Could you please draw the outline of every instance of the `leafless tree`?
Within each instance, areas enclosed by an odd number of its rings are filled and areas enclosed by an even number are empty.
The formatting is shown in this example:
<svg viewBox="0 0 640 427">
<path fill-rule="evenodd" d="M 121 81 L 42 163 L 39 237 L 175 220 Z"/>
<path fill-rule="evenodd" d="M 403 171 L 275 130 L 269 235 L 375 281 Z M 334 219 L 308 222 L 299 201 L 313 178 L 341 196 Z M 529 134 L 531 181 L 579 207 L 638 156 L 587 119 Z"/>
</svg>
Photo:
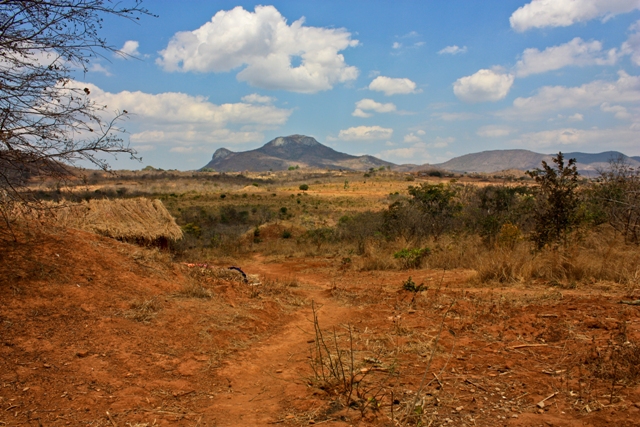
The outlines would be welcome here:
<svg viewBox="0 0 640 427">
<path fill-rule="evenodd" d="M 32 175 L 60 180 L 70 175 L 67 166 L 82 160 L 102 169 L 109 169 L 103 154 L 123 153 L 135 157 L 137 153 L 122 140 L 118 123 L 128 111 L 109 111 L 108 106 L 98 105 L 92 101 L 90 90 L 71 79 L 74 71 L 87 71 L 92 58 L 118 51 L 99 35 L 104 17 L 109 15 L 136 21 L 142 16 L 151 14 L 141 6 L 141 0 L 116 1 L 106 0 L 0 0 L 0 214 L 8 224 L 7 214 L 15 202 L 28 202 L 24 192 L 24 185 Z"/>
</svg>

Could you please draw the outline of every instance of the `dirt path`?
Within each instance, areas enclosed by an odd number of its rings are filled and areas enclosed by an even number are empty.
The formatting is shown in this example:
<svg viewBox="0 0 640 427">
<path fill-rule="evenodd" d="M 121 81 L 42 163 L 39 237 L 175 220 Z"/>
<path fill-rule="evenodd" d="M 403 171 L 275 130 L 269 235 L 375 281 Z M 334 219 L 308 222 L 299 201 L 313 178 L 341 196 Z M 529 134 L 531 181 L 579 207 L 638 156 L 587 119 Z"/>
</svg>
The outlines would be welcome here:
<svg viewBox="0 0 640 427">
<path fill-rule="evenodd" d="M 308 378 L 311 372 L 308 361 L 310 344 L 314 339 L 313 311 L 310 305 L 296 312 L 294 319 L 283 327 L 281 331 L 238 355 L 228 362 L 219 370 L 218 374 L 222 381 L 226 380 L 227 390 L 226 396 L 218 395 L 215 402 L 204 411 L 204 418 L 214 420 L 218 426 L 235 426 L 239 425 L 262 426 L 293 420 L 309 422 L 313 417 L 313 413 L 323 402 L 308 399 Z M 326 286 L 303 278 L 299 291 L 308 302 L 313 301 L 323 329 L 332 327 L 349 321 L 352 310 L 341 306 L 333 299 L 327 297 Z M 275 276 L 282 273 L 282 265 L 268 264 L 251 265 L 252 270 L 268 276 Z M 337 421 L 323 424 L 330 426 L 348 425 L 342 422 Z"/>
</svg>

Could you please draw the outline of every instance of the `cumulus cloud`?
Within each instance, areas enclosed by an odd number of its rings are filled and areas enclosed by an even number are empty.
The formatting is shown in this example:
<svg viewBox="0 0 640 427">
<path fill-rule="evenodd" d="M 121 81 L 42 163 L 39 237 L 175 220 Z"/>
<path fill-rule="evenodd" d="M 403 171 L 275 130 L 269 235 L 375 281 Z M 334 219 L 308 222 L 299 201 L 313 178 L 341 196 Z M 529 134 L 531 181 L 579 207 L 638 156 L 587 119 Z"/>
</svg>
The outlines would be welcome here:
<svg viewBox="0 0 640 427">
<path fill-rule="evenodd" d="M 379 103 L 371 99 L 366 98 L 356 102 L 356 108 L 352 114 L 353 116 L 358 117 L 366 118 L 372 116 L 372 114 L 366 111 L 373 111 L 379 113 L 385 113 L 392 112 L 396 111 L 396 106 L 392 103 Z"/>
<path fill-rule="evenodd" d="M 429 147 L 438 148 L 442 148 L 446 147 L 452 143 L 456 141 L 454 137 L 436 137 L 434 141 L 432 143 L 428 144 Z"/>
<path fill-rule="evenodd" d="M 112 76 L 112 73 L 102 65 L 99 63 L 92 63 L 89 67 L 89 71 L 92 72 L 96 72 L 101 73 L 107 76 Z"/>
<path fill-rule="evenodd" d="M 456 45 L 451 45 L 453 46 L 448 46 L 439 51 L 438 54 L 449 54 L 453 55 L 466 53 L 467 52 L 467 48 L 468 47 L 464 46 L 461 48 Z"/>
<path fill-rule="evenodd" d="M 210 102 L 205 97 L 188 95 L 183 93 L 171 92 L 155 94 L 125 91 L 114 93 L 107 92 L 92 84 L 86 83 L 74 83 L 74 86 L 90 88 L 90 98 L 99 105 L 107 105 L 109 111 L 117 110 L 121 111 L 125 110 L 130 113 L 130 120 L 127 127 L 132 133 L 130 138 L 133 145 L 156 144 L 186 146 L 220 143 L 230 144 L 262 141 L 263 137 L 262 130 L 270 129 L 287 122 L 292 110 L 277 108 L 271 105 L 254 105 L 247 103 L 230 103 L 218 105 Z"/>
<path fill-rule="evenodd" d="M 618 58 L 617 49 L 611 49 L 606 52 L 602 52 L 602 43 L 598 41 L 585 42 L 581 38 L 577 37 L 569 42 L 564 44 L 547 48 L 543 51 L 533 48 L 525 49 L 520 60 L 517 63 L 515 68 L 517 77 L 524 77 L 532 74 L 536 74 L 559 69 L 568 66 L 609 65 L 614 65 Z"/>
<path fill-rule="evenodd" d="M 406 94 L 419 93 L 420 91 L 416 89 L 416 83 L 407 78 L 392 78 L 384 76 L 378 76 L 370 83 L 369 88 L 370 90 L 382 92 L 386 95 L 389 96 L 397 94 Z"/>
<path fill-rule="evenodd" d="M 290 25 L 274 6 L 257 6 L 252 13 L 239 6 L 229 11 L 218 11 L 211 20 L 196 30 L 175 33 L 165 49 L 161 51 L 157 63 L 167 71 L 196 72 L 226 72 L 245 66 L 237 75 L 237 79 L 261 88 L 286 90 L 295 92 L 310 93 L 331 89 L 335 84 L 355 80 L 358 75 L 358 68 L 347 65 L 341 51 L 358 45 L 358 40 L 351 40 L 351 34 L 344 29 L 338 29 L 304 26 L 304 17 Z M 298 66 L 292 65 L 292 60 L 301 60 Z"/>
<path fill-rule="evenodd" d="M 124 43 L 123 47 L 116 52 L 115 56 L 120 59 L 124 59 L 129 56 L 136 57 L 140 57 L 140 52 L 138 51 L 139 45 L 139 41 L 129 40 Z"/>
<path fill-rule="evenodd" d="M 402 47 L 402 43 L 396 42 L 394 42 L 392 46 L 393 49 L 400 49 Z"/>
<path fill-rule="evenodd" d="M 633 32 L 626 41 L 622 44 L 621 49 L 622 53 L 631 57 L 631 61 L 636 65 L 640 66 L 640 19 L 628 29 Z"/>
<path fill-rule="evenodd" d="M 532 0 L 531 2 L 519 8 L 511 15 L 510 20 L 511 27 L 518 32 L 522 32 L 534 28 L 557 27 L 566 27 L 578 22 L 584 22 L 596 18 L 608 19 L 618 14 L 629 12 L 636 9 L 640 9 L 640 2 L 636 0 Z"/>
<path fill-rule="evenodd" d="M 632 76 L 623 71 L 618 71 L 618 80 L 613 82 L 598 80 L 576 87 L 554 86 L 546 86 L 539 89 L 535 95 L 526 98 L 520 97 L 514 100 L 513 107 L 497 114 L 506 118 L 534 119 L 547 113 L 560 110 L 586 108 L 598 106 L 605 102 L 614 103 L 635 103 L 640 102 L 640 76 Z"/>
<path fill-rule="evenodd" d="M 584 120 L 584 118 L 583 114 L 577 113 L 575 113 L 567 118 L 568 121 L 575 122 L 580 122 Z"/>
<path fill-rule="evenodd" d="M 417 132 L 413 133 L 413 132 L 408 134 L 404 136 L 403 141 L 403 142 L 408 143 L 415 143 L 422 142 L 422 138 L 420 138 L 426 134 L 423 130 L 418 130 Z"/>
<path fill-rule="evenodd" d="M 476 132 L 477 135 L 483 137 L 488 137 L 493 138 L 506 136 L 513 132 L 511 128 L 503 126 L 491 125 L 487 125 L 489 126 L 484 126 L 479 128 Z"/>
<path fill-rule="evenodd" d="M 623 120 L 630 119 L 633 117 L 624 106 L 618 105 L 611 105 L 607 102 L 600 105 L 601 111 L 614 114 L 615 118 Z"/>
<path fill-rule="evenodd" d="M 344 130 L 340 130 L 338 137 L 338 139 L 345 141 L 361 141 L 376 140 L 389 139 L 393 133 L 393 129 L 380 127 L 381 126 L 360 126 L 356 127 L 352 127 Z"/>
<path fill-rule="evenodd" d="M 428 151 L 427 144 L 422 142 L 419 142 L 407 147 L 398 148 L 382 151 L 376 154 L 377 157 L 396 163 L 404 163 L 421 164 L 426 163 L 432 160 L 432 157 Z"/>
<path fill-rule="evenodd" d="M 269 104 L 275 101 L 277 99 L 272 97 L 260 95 L 256 93 L 252 93 L 254 94 L 247 95 L 241 98 L 242 101 L 247 103 L 254 104 L 258 103 L 259 104 Z"/>
<path fill-rule="evenodd" d="M 506 97 L 514 81 L 514 75 L 487 69 L 482 69 L 472 75 L 460 78 L 453 84 L 454 88 L 454 94 L 461 100 L 468 103 L 473 103 L 491 101 L 497 101 Z"/>
<path fill-rule="evenodd" d="M 477 119 L 482 117 L 481 115 L 474 113 L 468 113 L 462 112 L 458 113 L 444 112 L 437 112 L 432 114 L 432 117 L 445 121 L 459 121 L 472 120 Z"/>
</svg>

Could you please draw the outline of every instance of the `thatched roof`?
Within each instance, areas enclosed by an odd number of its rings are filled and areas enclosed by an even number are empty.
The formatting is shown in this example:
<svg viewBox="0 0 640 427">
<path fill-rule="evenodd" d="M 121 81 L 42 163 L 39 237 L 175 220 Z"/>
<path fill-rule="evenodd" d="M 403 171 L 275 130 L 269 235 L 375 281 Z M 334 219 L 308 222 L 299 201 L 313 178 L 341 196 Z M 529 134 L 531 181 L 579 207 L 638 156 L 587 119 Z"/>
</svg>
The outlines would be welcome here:
<svg viewBox="0 0 640 427">
<path fill-rule="evenodd" d="M 182 231 L 160 200 L 151 200 L 144 198 L 136 198 L 134 199 L 96 200 L 74 204 L 67 203 L 54 210 L 58 223 L 68 227 L 78 228 L 116 239 L 151 243 L 162 239 L 177 240 L 183 237 Z"/>
</svg>

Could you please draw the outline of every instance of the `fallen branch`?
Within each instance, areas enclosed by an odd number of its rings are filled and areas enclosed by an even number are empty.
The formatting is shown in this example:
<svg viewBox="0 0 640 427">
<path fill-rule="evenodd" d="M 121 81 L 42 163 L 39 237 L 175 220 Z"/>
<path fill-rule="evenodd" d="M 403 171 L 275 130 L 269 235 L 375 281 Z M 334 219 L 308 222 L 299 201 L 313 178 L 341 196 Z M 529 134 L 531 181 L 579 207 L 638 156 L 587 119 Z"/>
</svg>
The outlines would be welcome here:
<svg viewBox="0 0 640 427">
<path fill-rule="evenodd" d="M 640 305 L 640 299 L 638 300 L 626 301 L 624 300 L 620 301 L 620 304 L 635 305 Z"/>
<path fill-rule="evenodd" d="M 117 427 L 117 424 L 111 415 L 107 410 L 106 413 L 106 414 L 110 422 L 112 423 L 113 427 Z"/>
<path fill-rule="evenodd" d="M 486 392 L 488 392 L 488 390 L 481 386 L 477 384 L 476 384 L 470 380 L 469 379 L 465 379 L 464 381 L 469 384 L 475 386 L 475 387 L 480 389 Z"/>
<path fill-rule="evenodd" d="M 558 392 L 555 392 L 553 393 L 542 400 L 536 404 L 539 408 L 544 408 L 545 406 L 545 402 L 558 394 Z"/>
<path fill-rule="evenodd" d="M 508 348 L 510 349 L 515 349 L 531 347 L 545 347 L 549 345 L 547 344 L 520 344 L 522 345 L 518 345 L 510 347 Z"/>
</svg>

